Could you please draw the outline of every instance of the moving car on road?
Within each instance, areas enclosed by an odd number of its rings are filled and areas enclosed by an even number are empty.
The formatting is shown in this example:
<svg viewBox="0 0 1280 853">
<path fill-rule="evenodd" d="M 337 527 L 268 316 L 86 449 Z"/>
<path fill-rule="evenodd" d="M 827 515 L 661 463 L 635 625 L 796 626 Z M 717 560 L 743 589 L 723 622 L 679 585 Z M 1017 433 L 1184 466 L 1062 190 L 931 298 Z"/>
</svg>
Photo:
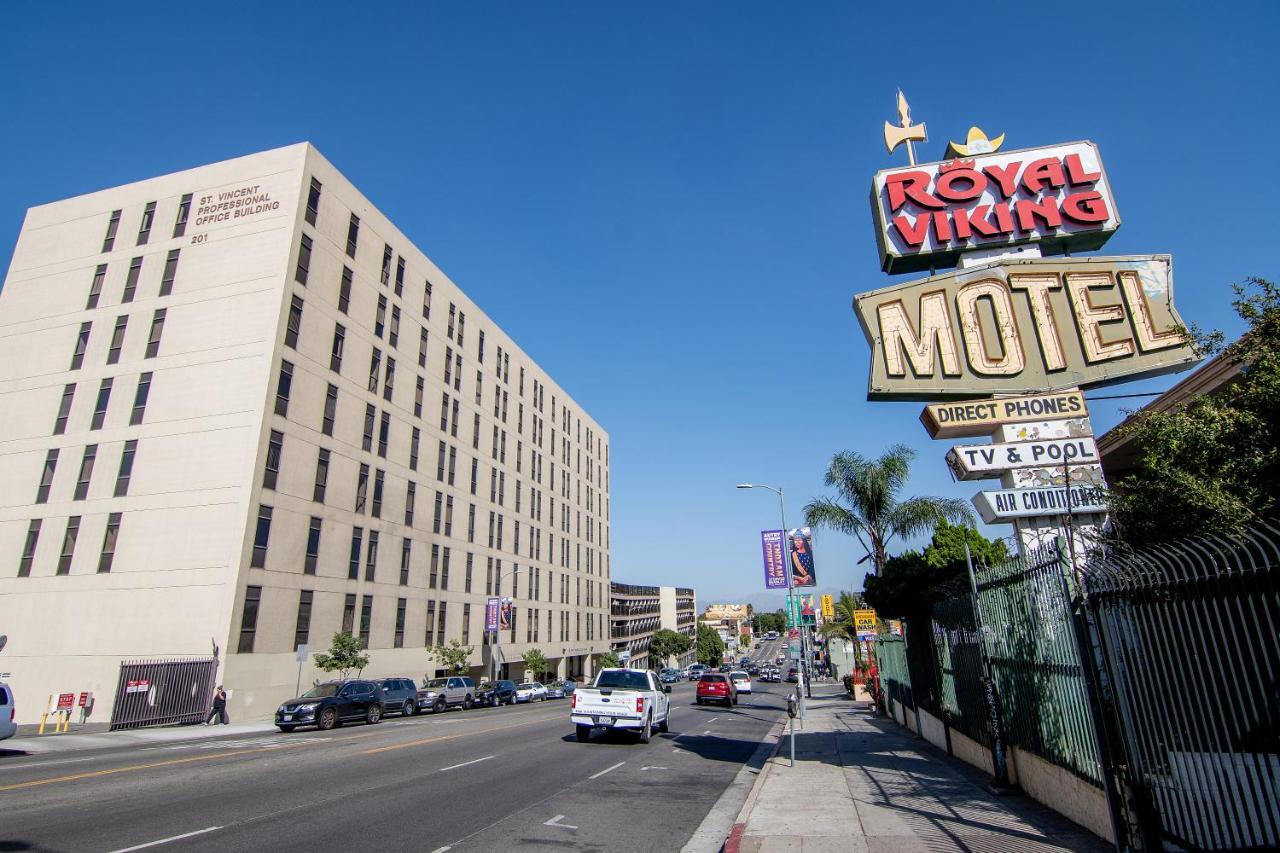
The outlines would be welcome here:
<svg viewBox="0 0 1280 853">
<path fill-rule="evenodd" d="M 288 701 L 279 706 L 275 715 L 275 723 L 282 732 L 293 732 L 297 727 L 313 725 L 322 730 L 329 730 L 348 721 L 362 720 L 371 725 L 379 722 L 383 713 L 382 685 L 372 680 L 350 679 L 318 684 L 299 697 Z"/>
<path fill-rule="evenodd" d="M 548 692 L 545 686 L 538 682 L 522 682 L 516 686 L 516 702 L 521 702 L 544 701 L 548 698 Z"/>
<path fill-rule="evenodd" d="M 688 679 L 691 681 L 698 681 L 704 673 L 708 671 L 707 665 L 699 663 L 691 665 L 688 669 Z"/>
<path fill-rule="evenodd" d="M 475 695 L 475 703 L 479 706 L 487 706 L 496 707 L 503 704 L 510 705 L 516 704 L 516 684 L 509 680 L 500 680 L 493 683 L 484 683 L 477 688 Z"/>
<path fill-rule="evenodd" d="M 737 691 L 732 682 L 727 675 L 716 673 L 707 673 L 699 680 L 696 690 L 696 704 L 701 705 L 716 702 L 721 702 L 730 707 L 737 704 Z"/>
<path fill-rule="evenodd" d="M 384 713 L 398 713 L 405 717 L 414 715 L 418 711 L 417 698 L 417 689 L 412 679 L 407 677 L 383 678 L 380 683 L 382 688 Z"/>
<path fill-rule="evenodd" d="M 640 743 L 648 743 L 655 728 L 660 732 L 667 732 L 669 727 L 670 702 L 667 696 L 671 690 L 670 685 L 662 685 L 653 672 L 616 668 L 601 669 L 591 688 L 579 688 L 572 695 L 571 716 L 578 742 L 587 742 L 593 728 L 623 729 L 637 732 Z"/>
<path fill-rule="evenodd" d="M 666 668 L 661 671 L 659 678 L 660 682 L 664 684 L 675 683 L 680 680 L 680 672 L 674 669 Z"/>
<path fill-rule="evenodd" d="M 752 691 L 752 684 L 750 676 L 746 671 L 736 670 L 729 674 L 730 680 L 739 694 L 744 693 L 750 694 Z"/>
<path fill-rule="evenodd" d="M 475 683 L 470 677 L 458 676 L 428 679 L 417 692 L 419 710 L 429 710 L 435 713 L 440 713 L 451 707 L 460 707 L 468 711 L 475 703 Z"/>
</svg>

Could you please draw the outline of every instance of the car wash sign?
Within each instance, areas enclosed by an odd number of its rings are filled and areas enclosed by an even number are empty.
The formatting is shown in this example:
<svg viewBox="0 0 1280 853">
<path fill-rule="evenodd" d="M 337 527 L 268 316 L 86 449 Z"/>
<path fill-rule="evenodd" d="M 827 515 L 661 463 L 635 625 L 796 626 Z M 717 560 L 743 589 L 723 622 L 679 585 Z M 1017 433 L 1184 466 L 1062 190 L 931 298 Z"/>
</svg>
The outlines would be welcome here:
<svg viewBox="0 0 1280 853">
<path fill-rule="evenodd" d="M 872 350 L 868 398 L 931 400 L 999 395 L 1041 394 L 1186 369 L 1197 360 L 1174 306 L 1171 256 L 1165 255 L 1028 260 L 1005 260 L 883 288 L 856 296 L 853 304 Z"/>
<path fill-rule="evenodd" d="M 962 251 L 1036 243 L 1043 255 L 1099 249 L 1120 226 L 1120 219 L 1096 145 L 1083 141 L 1045 147 L 996 153 L 879 171 L 874 178 L 871 198 L 883 270 L 889 274 L 953 267 Z"/>
</svg>

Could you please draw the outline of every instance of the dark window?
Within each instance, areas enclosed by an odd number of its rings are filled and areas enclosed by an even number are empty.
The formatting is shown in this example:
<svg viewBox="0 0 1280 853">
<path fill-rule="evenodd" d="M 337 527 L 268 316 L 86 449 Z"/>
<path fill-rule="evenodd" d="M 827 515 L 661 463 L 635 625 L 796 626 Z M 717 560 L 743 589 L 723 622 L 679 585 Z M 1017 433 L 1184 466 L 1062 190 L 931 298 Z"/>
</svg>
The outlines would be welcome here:
<svg viewBox="0 0 1280 853">
<path fill-rule="evenodd" d="M 343 615 L 342 632 L 350 635 L 354 629 L 354 622 L 356 606 L 356 594 L 348 593 L 345 598 Z"/>
<path fill-rule="evenodd" d="M 390 346 L 397 347 L 398 343 L 400 324 L 400 310 L 398 306 L 392 306 L 391 317 L 388 339 Z"/>
<path fill-rule="evenodd" d="M 91 285 L 91 289 L 86 304 L 86 309 L 90 309 L 94 308 L 98 305 L 105 278 L 107 268 L 107 264 L 101 264 L 97 266 Z"/>
<path fill-rule="evenodd" d="M 433 532 L 437 534 L 441 533 L 442 526 L 443 504 L 443 494 L 439 491 L 435 491 L 435 498 L 433 520 Z"/>
<path fill-rule="evenodd" d="M 370 530 L 366 553 L 365 581 L 375 582 L 376 574 L 376 566 L 378 553 L 379 537 L 379 531 L 375 530 Z"/>
<path fill-rule="evenodd" d="M 149 358 L 155 357 L 158 353 L 162 333 L 167 313 L 167 309 L 158 309 L 154 313 L 144 357 Z"/>
<path fill-rule="evenodd" d="M 296 621 L 294 646 L 297 647 L 308 644 L 313 596 L 313 590 L 301 590 L 300 595 Z"/>
<path fill-rule="evenodd" d="M 64 434 L 74 397 L 75 387 L 75 383 L 71 383 L 64 386 L 63 393 L 60 400 L 59 407 L 55 420 L 54 435 Z"/>
<path fill-rule="evenodd" d="M 34 519 L 30 521 L 18 570 L 18 577 L 29 577 L 37 546 L 42 523 L 42 519 Z"/>
<path fill-rule="evenodd" d="M 395 648 L 401 648 L 404 644 L 404 632 L 407 602 L 405 598 L 398 598 L 397 611 L 393 644 Z"/>
<path fill-rule="evenodd" d="M 251 567 L 261 568 L 265 566 L 272 516 L 272 508 L 265 505 L 260 505 L 251 560 Z"/>
<path fill-rule="evenodd" d="M 301 325 L 304 302 L 302 298 L 295 294 L 291 299 L 285 338 L 285 344 L 296 349 Z"/>
<path fill-rule="evenodd" d="M 47 452 L 35 501 L 36 505 L 47 502 L 54 477 L 60 450 L 55 448 Z"/>
<path fill-rule="evenodd" d="M 414 518 L 416 499 L 416 484 L 410 480 L 407 484 L 405 507 L 405 520 L 404 522 L 406 526 L 412 526 Z"/>
<path fill-rule="evenodd" d="M 329 471 L 330 457 L 330 451 L 321 447 L 318 452 L 313 491 L 313 501 L 323 503 L 327 487 L 327 479 Z"/>
<path fill-rule="evenodd" d="M 412 428 L 409 462 L 409 467 L 413 470 L 417 470 L 418 464 L 420 437 L 420 430 L 417 426 Z"/>
<path fill-rule="evenodd" d="M 395 279 L 394 292 L 397 297 L 403 296 L 403 285 L 405 270 L 405 261 L 403 257 L 398 257 L 397 262 L 396 275 Z"/>
<path fill-rule="evenodd" d="M 449 458 L 447 482 L 450 486 L 454 485 L 455 481 L 457 451 L 456 447 L 450 447 L 449 452 Z"/>
<path fill-rule="evenodd" d="M 385 472 L 380 469 L 375 470 L 374 485 L 372 505 L 372 516 L 380 519 L 385 482 Z"/>
<path fill-rule="evenodd" d="M 110 396 L 113 384 L 113 378 L 106 378 L 101 381 L 100 387 L 91 421 L 90 429 L 95 430 L 100 429 L 103 425 L 108 408 Z"/>
<path fill-rule="evenodd" d="M 447 326 L 447 335 L 451 340 L 454 338 L 456 323 L 457 310 L 455 304 L 451 303 L 449 307 L 449 316 Z"/>
<path fill-rule="evenodd" d="M 447 617 L 447 603 L 443 601 L 439 603 L 439 611 L 436 629 L 436 646 L 443 646 L 445 642 Z"/>
<path fill-rule="evenodd" d="M 359 576 L 359 565 L 363 536 L 363 529 L 357 525 L 353 530 L 349 559 L 349 579 L 354 580 L 358 580 Z M 349 625 L 343 629 L 350 632 Z"/>
<path fill-rule="evenodd" d="M 383 396 L 386 401 L 391 402 L 393 398 L 393 391 L 396 365 L 394 357 L 388 356 L 386 364 L 383 386 Z"/>
<path fill-rule="evenodd" d="M 478 358 L 479 363 L 483 364 L 485 348 L 485 334 L 482 329 L 479 333 L 478 343 L 479 347 Z"/>
<path fill-rule="evenodd" d="M 119 470 L 113 494 L 117 497 L 122 497 L 127 495 L 138 442 L 134 440 L 127 440 L 122 452 Z"/>
<path fill-rule="evenodd" d="M 376 408 L 371 404 L 366 404 L 366 409 L 362 442 L 362 449 L 366 451 L 372 451 L 373 436 L 376 420 Z"/>
<path fill-rule="evenodd" d="M 106 527 L 97 572 L 102 573 L 110 572 L 112 566 L 122 518 L 121 512 L 110 513 Z"/>
<path fill-rule="evenodd" d="M 446 351 L 443 372 L 443 377 L 445 388 L 452 384 L 453 356 L 453 352 L 451 347 L 446 347 Z"/>
<path fill-rule="evenodd" d="M 174 229 L 172 236 L 175 238 L 184 236 L 186 231 L 193 194 L 187 193 L 182 196 L 177 212 Z"/>
<path fill-rule="evenodd" d="M 358 477 L 358 481 L 355 499 L 355 512 L 363 513 L 365 508 L 370 467 L 366 464 L 361 462 Z"/>
<path fill-rule="evenodd" d="M 293 363 L 282 360 L 279 373 L 275 403 L 275 414 L 283 417 L 287 415 L 289 403 L 293 373 Z"/>
<path fill-rule="evenodd" d="M 386 459 L 389 440 L 390 412 L 382 412 L 379 430 L 378 447 L 378 455 Z"/>
<path fill-rule="evenodd" d="M 330 368 L 332 371 L 340 373 L 345 345 L 345 328 L 340 324 L 335 324 L 335 327 L 331 351 Z"/>
<path fill-rule="evenodd" d="M 419 375 L 416 380 L 415 392 L 414 417 L 421 417 L 422 411 L 425 386 L 425 378 Z"/>
<path fill-rule="evenodd" d="M 332 436 L 336 412 L 338 394 L 338 390 L 336 386 L 328 383 L 322 423 L 322 433 L 327 436 Z"/>
<path fill-rule="evenodd" d="M 142 217 L 136 243 L 138 245 L 143 245 L 148 242 L 150 233 L 154 219 L 156 206 L 156 202 L 153 201 L 146 204 Z"/>
<path fill-rule="evenodd" d="M 471 604 L 463 604 L 463 623 L 461 627 L 461 641 L 464 645 L 469 642 L 470 620 L 471 608 Z"/>
<path fill-rule="evenodd" d="M 464 345 L 465 313 L 460 311 L 459 314 L 457 332 L 456 341 L 460 348 Z"/>
<path fill-rule="evenodd" d="M 122 315 L 117 318 L 110 344 L 106 364 L 114 364 L 119 361 L 128 321 L 128 315 Z M 84 332 L 84 328 L 82 325 L 82 339 L 87 340 L 87 336 Z M 73 369 L 80 365 L 73 360 Z M 77 357 L 80 357 L 79 350 Z"/>
<path fill-rule="evenodd" d="M 72 516 L 68 520 L 58 564 L 56 571 L 57 575 L 69 575 L 80 524 L 80 516 Z"/>
<path fill-rule="evenodd" d="M 277 484 L 281 460 L 284 436 L 281 432 L 272 430 L 270 434 L 265 463 L 263 481 L 263 488 L 274 490 Z"/>
<path fill-rule="evenodd" d="M 312 225 L 316 224 L 322 188 L 321 183 L 312 176 L 310 184 L 304 217 L 307 222 Z"/>
<path fill-rule="evenodd" d="M 162 277 L 159 293 L 160 296 L 167 296 L 172 292 L 176 276 L 176 272 L 180 253 L 180 249 L 173 249 L 168 252 Z"/>
<path fill-rule="evenodd" d="M 418 363 L 420 367 L 425 367 L 427 360 L 429 335 L 428 331 L 425 327 L 421 330 L 420 337 L 420 347 L 418 359 Z"/>
<path fill-rule="evenodd" d="M 369 644 L 372 615 L 373 595 L 363 595 L 361 603 L 360 630 L 360 639 L 364 647 L 368 648 Z"/>
<path fill-rule="evenodd" d="M 430 319 L 430 313 L 433 287 L 431 281 L 425 281 L 423 306 L 422 307 L 422 316 L 426 319 Z"/>
<path fill-rule="evenodd" d="M 318 560 L 322 529 L 322 520 L 317 517 L 311 517 L 310 522 L 304 566 L 304 573 L 308 575 L 315 575 L 317 571 Z"/>
<path fill-rule="evenodd" d="M 81 367 L 87 347 L 92 326 L 91 322 L 83 322 L 80 327 L 77 338 L 69 370 L 74 370 Z"/>
<path fill-rule="evenodd" d="M 144 416 L 152 380 L 152 372 L 147 372 L 140 374 L 137 386 L 129 423 L 135 425 L 142 423 Z"/>
<path fill-rule="evenodd" d="M 343 313 L 348 313 L 350 296 L 352 287 L 353 274 L 352 270 L 344 266 L 341 279 L 338 303 L 339 310 Z"/>
<path fill-rule="evenodd" d="M 393 256 L 393 251 L 389 244 L 384 244 L 384 253 L 381 266 L 380 279 L 381 284 L 385 286 L 389 284 L 390 278 L 391 261 Z"/>
<path fill-rule="evenodd" d="M 438 588 L 438 576 L 439 568 L 440 546 L 432 543 L 429 568 L 429 587 L 433 589 Z"/>
<path fill-rule="evenodd" d="M 472 593 L 472 584 L 474 556 L 472 553 L 468 553 L 466 559 L 464 581 L 464 593 Z"/>
<path fill-rule="evenodd" d="M 102 252 L 107 252 L 113 250 L 115 238 L 117 233 L 122 211 L 120 210 L 114 210 L 111 215 L 102 248 Z"/>
<path fill-rule="evenodd" d="M 261 586 L 247 586 L 245 595 L 241 626 L 237 652 L 244 654 L 253 652 L 259 606 L 261 598 Z"/>
<path fill-rule="evenodd" d="M 122 303 L 128 303 L 133 301 L 136 291 L 141 269 L 143 258 L 139 256 L 131 259 L 131 262 L 127 274 L 122 297 Z"/>
<path fill-rule="evenodd" d="M 301 236 L 295 273 L 295 281 L 305 286 L 307 283 L 312 250 L 312 240 L 305 234 Z"/>
<path fill-rule="evenodd" d="M 433 644 L 436 619 L 436 603 L 433 601 L 427 601 L 425 641 L 425 645 L 430 646 Z"/>
<path fill-rule="evenodd" d="M 440 588 L 447 591 L 449 585 L 449 575 L 451 555 L 451 548 L 447 546 L 443 548 L 441 565 Z"/>
<path fill-rule="evenodd" d="M 346 244 L 346 254 L 354 259 L 356 255 L 360 223 L 359 218 L 353 213 L 350 218 Z"/>
<path fill-rule="evenodd" d="M 379 376 L 381 365 L 381 352 L 377 347 L 373 347 L 372 349 L 368 381 L 368 391 L 375 394 L 378 392 Z"/>
<path fill-rule="evenodd" d="M 87 496 L 97 452 L 97 445 L 87 445 L 84 451 L 82 462 L 74 493 L 73 500 L 84 500 Z"/>
</svg>

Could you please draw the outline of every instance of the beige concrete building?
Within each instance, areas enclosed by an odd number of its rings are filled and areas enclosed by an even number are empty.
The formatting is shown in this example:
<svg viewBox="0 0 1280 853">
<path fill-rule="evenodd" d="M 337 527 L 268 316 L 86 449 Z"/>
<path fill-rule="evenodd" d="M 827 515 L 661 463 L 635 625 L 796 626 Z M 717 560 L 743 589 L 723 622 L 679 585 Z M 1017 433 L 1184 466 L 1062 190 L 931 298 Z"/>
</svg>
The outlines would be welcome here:
<svg viewBox="0 0 1280 853">
<path fill-rule="evenodd" d="M 609 435 L 311 145 L 298 144 L 29 209 L 0 297 L 0 631 L 11 638 L 0 662 L 17 694 L 19 723 L 36 721 L 49 693 L 93 691 L 96 722 L 109 719 L 122 659 L 216 654 L 234 718 L 264 718 L 295 691 L 297 645 L 323 651 L 336 631 L 348 630 L 364 639 L 373 659 L 365 675 L 433 673 L 423 647 L 455 639 L 474 647 L 474 672 L 488 672 L 490 645 L 483 629 L 487 596 L 513 596 L 515 619 L 500 648 L 507 662 L 538 647 L 562 676 L 590 674 L 594 656 L 609 649 Z M 300 672 L 304 684 L 322 675 L 309 661 Z"/>
<path fill-rule="evenodd" d="M 650 646 L 654 633 L 663 629 L 676 631 L 693 639 L 696 635 L 696 592 L 690 588 L 663 587 L 627 584 L 612 582 L 610 592 L 610 630 L 612 649 L 630 668 L 641 669 L 658 668 L 670 665 L 681 667 L 687 666 L 696 660 L 696 647 L 678 659 L 659 661 L 651 659 Z"/>
</svg>

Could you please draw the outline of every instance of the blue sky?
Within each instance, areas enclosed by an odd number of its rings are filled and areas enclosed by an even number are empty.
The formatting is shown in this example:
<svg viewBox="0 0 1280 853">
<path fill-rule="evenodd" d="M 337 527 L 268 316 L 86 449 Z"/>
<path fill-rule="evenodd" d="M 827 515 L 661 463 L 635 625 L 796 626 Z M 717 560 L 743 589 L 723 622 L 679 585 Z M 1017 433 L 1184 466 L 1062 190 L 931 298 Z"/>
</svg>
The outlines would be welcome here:
<svg viewBox="0 0 1280 853">
<path fill-rule="evenodd" d="M 619 581 L 694 585 L 702 601 L 762 599 L 758 530 L 776 525 L 777 503 L 769 493 L 735 491 L 734 483 L 751 480 L 785 486 L 792 520 L 821 487 L 826 461 L 839 448 L 875 455 L 897 440 L 921 451 L 909 491 L 969 498 L 976 484 L 952 484 L 942 460 L 947 444 L 930 442 L 918 422 L 919 404 L 866 402 L 867 348 L 850 305 L 853 294 L 890 283 L 879 270 L 867 197 L 872 173 L 904 160 L 884 153 L 881 131 L 900 85 L 932 135 L 920 158 L 935 159 L 973 123 L 1017 148 L 1088 138 L 1099 144 L 1124 222 L 1106 254 L 1173 253 L 1178 306 L 1188 321 L 1238 334 L 1229 285 L 1249 275 L 1277 278 L 1273 220 L 1280 3 L 1053 5 L 1034 15 L 1029 4 L 867 4 L 843 3 L 455 3 L 387 4 L 288 3 L 235 5 L 34 3 L 8 5 L 0 45 L 7 131 L 0 140 L 0 243 L 10 252 L 27 206 L 301 140 L 312 141 L 606 427 L 612 440 L 613 574 Z M 815 545 L 822 590 L 861 587 L 860 548 L 835 534 L 819 534 Z M 1093 405 L 1095 430 L 1108 429 L 1134 401 Z M 1169 378 L 1103 392 L 1161 390 Z"/>
</svg>

